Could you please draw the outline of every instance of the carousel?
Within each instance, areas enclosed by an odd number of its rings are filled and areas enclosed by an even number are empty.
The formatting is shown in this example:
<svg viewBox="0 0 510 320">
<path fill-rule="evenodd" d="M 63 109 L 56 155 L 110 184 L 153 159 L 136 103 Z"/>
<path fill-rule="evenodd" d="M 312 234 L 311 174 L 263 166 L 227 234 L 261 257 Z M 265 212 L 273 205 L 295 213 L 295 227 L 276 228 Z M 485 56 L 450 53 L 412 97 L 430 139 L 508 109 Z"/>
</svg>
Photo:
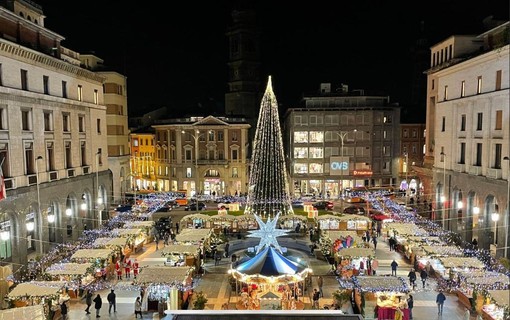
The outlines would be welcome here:
<svg viewBox="0 0 510 320">
<path fill-rule="evenodd" d="M 242 258 L 229 272 L 236 283 L 236 292 L 240 294 L 237 298 L 236 305 L 237 310 L 255 310 L 273 308 L 276 301 L 283 310 L 304 309 L 303 294 L 306 280 L 312 270 L 298 258 L 287 257 L 283 255 L 283 251 L 277 242 L 276 237 L 286 234 L 287 230 L 276 229 L 279 213 L 273 220 L 269 219 L 265 224 L 260 217 L 255 216 L 260 229 L 252 232 L 249 236 L 261 238 L 260 244 L 255 247 L 256 251 L 255 256 Z"/>
</svg>

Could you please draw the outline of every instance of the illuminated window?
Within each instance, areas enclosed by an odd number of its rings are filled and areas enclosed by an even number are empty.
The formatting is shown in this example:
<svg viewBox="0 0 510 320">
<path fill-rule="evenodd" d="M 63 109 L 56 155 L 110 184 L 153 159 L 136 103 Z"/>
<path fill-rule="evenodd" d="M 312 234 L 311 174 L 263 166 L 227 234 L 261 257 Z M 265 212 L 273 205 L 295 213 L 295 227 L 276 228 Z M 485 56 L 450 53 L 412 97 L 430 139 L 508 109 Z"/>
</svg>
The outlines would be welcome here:
<svg viewBox="0 0 510 320">
<path fill-rule="evenodd" d="M 310 163 L 309 166 L 309 173 L 323 173 L 323 164 L 321 163 Z"/>
<path fill-rule="evenodd" d="M 294 166 L 294 173 L 302 174 L 304 173 L 308 173 L 308 168 L 306 163 L 295 163 Z"/>
<path fill-rule="evenodd" d="M 309 134 L 309 142 L 312 143 L 323 143 L 324 141 L 324 133 L 321 131 L 311 131 Z"/>
<path fill-rule="evenodd" d="M 294 143 L 308 143 L 308 132 L 304 131 L 296 131 L 298 132 L 294 132 Z"/>
<path fill-rule="evenodd" d="M 321 160 L 324 156 L 323 152 L 323 148 L 321 147 L 311 147 L 310 149 L 309 147 L 309 152 L 310 158 L 314 158 L 316 159 L 321 158 Z"/>
<path fill-rule="evenodd" d="M 308 148 L 304 147 L 295 147 L 294 150 L 294 158 L 308 158 Z"/>
</svg>

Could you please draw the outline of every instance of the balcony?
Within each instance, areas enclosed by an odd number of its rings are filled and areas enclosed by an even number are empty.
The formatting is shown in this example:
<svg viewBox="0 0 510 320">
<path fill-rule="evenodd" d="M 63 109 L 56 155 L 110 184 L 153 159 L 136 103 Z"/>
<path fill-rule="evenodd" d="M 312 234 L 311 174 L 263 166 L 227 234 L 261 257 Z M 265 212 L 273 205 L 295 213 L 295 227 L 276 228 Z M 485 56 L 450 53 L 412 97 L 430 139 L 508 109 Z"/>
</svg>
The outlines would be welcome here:
<svg viewBox="0 0 510 320">
<path fill-rule="evenodd" d="M 468 169 L 468 173 L 471 175 L 478 175 L 476 176 L 482 175 L 482 167 L 480 166 L 469 166 Z"/>
</svg>

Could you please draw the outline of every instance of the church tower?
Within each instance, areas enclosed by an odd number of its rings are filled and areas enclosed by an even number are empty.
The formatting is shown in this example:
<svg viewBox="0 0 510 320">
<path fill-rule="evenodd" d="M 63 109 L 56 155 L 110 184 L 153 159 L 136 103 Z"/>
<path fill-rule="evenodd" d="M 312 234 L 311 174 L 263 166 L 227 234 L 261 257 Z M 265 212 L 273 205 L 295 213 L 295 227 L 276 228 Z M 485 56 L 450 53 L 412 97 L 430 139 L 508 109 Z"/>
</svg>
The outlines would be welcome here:
<svg viewBox="0 0 510 320">
<path fill-rule="evenodd" d="M 253 139 L 259 113 L 260 101 L 261 97 L 260 90 L 260 59 L 259 36 L 255 22 L 255 12 L 245 5 L 241 8 L 237 8 L 232 11 L 232 24 L 228 29 L 226 33 L 228 44 L 228 84 L 227 91 L 225 95 L 225 112 L 227 116 L 232 115 L 237 115 L 246 117 L 251 126 L 249 137 L 250 145 Z"/>
</svg>

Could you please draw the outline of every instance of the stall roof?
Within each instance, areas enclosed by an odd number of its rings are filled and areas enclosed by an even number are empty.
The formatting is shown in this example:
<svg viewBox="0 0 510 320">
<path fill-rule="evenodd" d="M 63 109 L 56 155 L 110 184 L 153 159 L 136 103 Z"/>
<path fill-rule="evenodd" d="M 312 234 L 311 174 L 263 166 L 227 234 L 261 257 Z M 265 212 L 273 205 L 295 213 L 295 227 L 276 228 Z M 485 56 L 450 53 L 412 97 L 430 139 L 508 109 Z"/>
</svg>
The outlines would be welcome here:
<svg viewBox="0 0 510 320">
<path fill-rule="evenodd" d="M 417 226 L 416 224 L 412 223 L 393 222 L 389 222 L 385 224 L 387 228 L 395 230 L 399 235 L 426 236 L 429 234 L 426 230 Z"/>
<path fill-rule="evenodd" d="M 50 274 L 51 275 L 85 275 L 89 269 L 90 268 L 91 268 L 93 264 L 91 263 L 57 263 L 52 265 L 46 269 L 46 273 Z"/>
<path fill-rule="evenodd" d="M 8 309 L 0 310 L 0 319 L 22 319 L 41 320 L 45 320 L 46 318 L 44 311 L 44 305 L 35 305 L 33 306 L 28 306 L 12 308 Z"/>
<path fill-rule="evenodd" d="M 442 246 L 438 245 L 434 246 L 427 245 L 423 245 L 422 248 L 425 252 L 427 255 L 434 256 L 450 256 L 448 257 L 455 256 L 459 257 L 463 256 L 463 251 L 456 246 Z"/>
<path fill-rule="evenodd" d="M 360 215 L 348 214 L 344 214 L 336 216 L 337 217 L 342 221 L 355 220 L 360 220 L 367 221 L 371 222 L 371 221 L 370 217 Z"/>
<path fill-rule="evenodd" d="M 113 249 L 78 249 L 71 257 L 71 259 L 106 259 L 110 257 L 113 253 Z"/>
<path fill-rule="evenodd" d="M 207 228 L 195 229 L 188 228 L 186 229 L 182 229 L 178 235 L 176 235 L 176 241 L 181 242 L 197 242 L 209 238 L 212 232 L 211 229 Z"/>
<path fill-rule="evenodd" d="M 375 249 L 373 248 L 363 248 L 351 247 L 349 248 L 344 248 L 338 251 L 337 255 L 344 257 L 350 257 L 354 258 L 361 257 L 374 257 L 375 255 Z"/>
<path fill-rule="evenodd" d="M 127 238 L 121 237 L 117 237 L 113 238 L 98 238 L 94 241 L 93 246 L 96 247 L 118 246 L 125 246 L 127 242 Z"/>
<path fill-rule="evenodd" d="M 136 229 L 137 228 L 150 228 L 154 225 L 154 221 L 152 220 L 148 220 L 150 221 L 127 221 L 124 225 L 123 227 L 127 229 L 132 228 Z"/>
<path fill-rule="evenodd" d="M 331 240 L 335 240 L 343 237 L 344 238 L 350 235 L 356 243 L 361 243 L 363 239 L 359 236 L 355 230 L 344 230 L 340 231 L 336 230 L 323 230 L 325 231 L 325 235 L 331 239 Z"/>
<path fill-rule="evenodd" d="M 355 276 L 351 278 L 353 279 L 354 284 L 360 291 L 367 292 L 377 292 L 390 291 L 406 293 L 410 291 L 405 280 L 401 277 L 385 276 Z"/>
<path fill-rule="evenodd" d="M 222 220 L 226 221 L 230 221 L 237 220 L 237 217 L 233 215 L 225 214 L 217 214 L 219 215 L 210 216 L 210 220 L 213 221 L 222 221 Z"/>
<path fill-rule="evenodd" d="M 439 258 L 439 259 L 445 268 L 452 268 L 459 267 L 474 268 L 481 269 L 485 268 L 485 267 L 484 263 L 477 258 L 475 257 L 441 257 L 443 258 Z"/>
<path fill-rule="evenodd" d="M 340 218 L 342 217 L 338 215 L 326 214 L 325 215 L 321 215 L 316 217 L 316 220 L 343 220 Z"/>
<path fill-rule="evenodd" d="M 183 220 L 193 220 L 197 219 L 207 221 L 211 218 L 211 216 L 204 214 L 200 213 L 196 213 L 194 214 L 190 214 L 185 216 L 180 219 Z"/>
<path fill-rule="evenodd" d="M 136 228 L 127 228 L 125 229 L 119 228 L 112 230 L 112 234 L 118 237 L 122 237 L 137 236 L 142 233 L 142 229 Z"/>
<path fill-rule="evenodd" d="M 510 290 L 488 290 L 488 293 L 498 306 L 506 306 L 510 305 Z"/>
<path fill-rule="evenodd" d="M 13 290 L 8 293 L 8 298 L 13 299 L 24 297 L 45 297 L 54 295 L 58 294 L 61 289 L 63 289 L 67 282 L 61 281 L 33 281 L 29 282 L 19 283 Z"/>
<path fill-rule="evenodd" d="M 184 245 L 178 244 L 176 245 L 169 245 L 164 247 L 164 248 L 161 252 L 162 255 L 175 254 L 196 254 L 199 247 L 198 245 L 194 244 L 188 245 Z"/>
<path fill-rule="evenodd" d="M 136 284 L 148 284 L 146 285 L 157 284 L 174 285 L 178 286 L 183 284 L 191 269 L 188 267 L 179 267 L 157 266 L 149 266 L 142 268 L 136 280 Z"/>
<path fill-rule="evenodd" d="M 491 271 L 485 271 L 476 271 L 458 272 L 459 277 L 464 279 L 468 284 L 483 285 L 492 286 L 497 283 L 501 283 L 503 285 L 510 285 L 510 280 L 508 276 L 502 273 Z"/>
</svg>

